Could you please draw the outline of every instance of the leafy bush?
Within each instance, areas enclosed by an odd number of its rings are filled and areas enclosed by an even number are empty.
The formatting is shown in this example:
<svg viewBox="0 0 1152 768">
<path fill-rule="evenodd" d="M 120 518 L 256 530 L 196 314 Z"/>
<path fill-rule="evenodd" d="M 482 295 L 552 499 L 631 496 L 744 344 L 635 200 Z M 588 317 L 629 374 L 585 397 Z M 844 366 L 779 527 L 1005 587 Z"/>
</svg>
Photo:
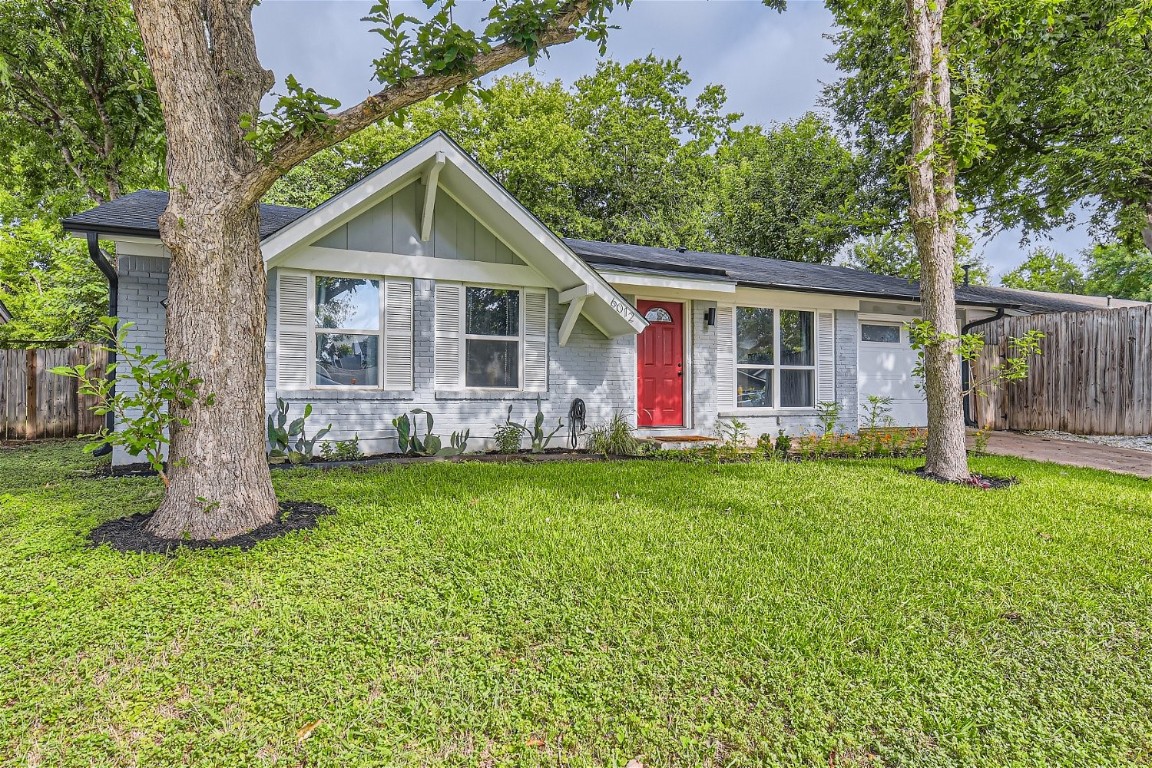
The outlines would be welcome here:
<svg viewBox="0 0 1152 768">
<path fill-rule="evenodd" d="M 593 453 L 604 455 L 629 456 L 639 455 L 644 451 L 646 443 L 635 437 L 631 424 L 619 413 L 615 413 L 607 424 L 595 426 L 590 430 L 588 440 L 588 450 Z"/>
<path fill-rule="evenodd" d="M 871 458 L 916 456 L 924 454 L 927 436 L 926 430 L 916 429 L 886 429 L 871 431 L 862 431 L 859 435 L 830 433 L 821 435 L 805 435 L 798 440 L 793 451 L 794 456 L 801 459 L 839 458 Z"/>
<path fill-rule="evenodd" d="M 169 403 L 186 409 L 197 402 L 205 406 L 213 405 L 214 394 L 201 395 L 198 390 L 203 380 L 191 376 L 189 363 L 171 361 L 154 354 L 145 354 L 140 346 L 129 347 L 126 343 L 127 333 L 134 324 L 126 321 L 117 331 L 117 318 L 103 317 L 93 327 L 94 334 L 105 341 L 104 351 L 115 354 L 117 360 L 106 367 L 107 376 L 91 376 L 91 365 L 59 366 L 52 369 L 53 373 L 78 380 L 78 394 L 96 398 L 97 404 L 91 410 L 98 415 L 114 414 L 119 430 L 110 431 L 104 427 L 84 449 L 90 452 L 104 446 L 121 445 L 132 456 L 144 455 L 152 469 L 157 472 L 166 487 L 169 483 L 164 464 L 164 447 L 170 442 L 169 429 L 174 424 L 188 426 L 189 421 L 172 413 Z M 136 384 L 134 388 L 115 388 L 117 371 Z"/>
<path fill-rule="evenodd" d="M 823 434 L 828 434 L 834 432 L 839 423 L 843 405 L 836 401 L 823 401 L 818 403 L 816 409 L 818 419 L 821 423 Z"/>
<path fill-rule="evenodd" d="M 891 409 L 892 397 L 869 395 L 866 403 L 861 406 L 865 423 L 863 428 L 872 431 L 882 427 L 891 426 L 893 420 L 890 415 Z"/>
<path fill-rule="evenodd" d="M 747 440 L 749 433 L 748 424 L 737 418 L 719 420 L 716 425 L 715 431 L 723 446 L 730 453 L 734 453 L 743 448 Z"/>
<path fill-rule="evenodd" d="M 321 447 L 321 454 L 324 459 L 331 461 L 353 461 L 362 458 L 364 454 L 360 449 L 358 435 L 355 435 L 352 439 L 325 443 Z"/>
<path fill-rule="evenodd" d="M 496 451 L 500 454 L 513 454 L 518 453 L 521 447 L 522 439 L 522 431 L 518 426 L 507 423 L 497 425 L 493 436 L 496 443 Z"/>
</svg>

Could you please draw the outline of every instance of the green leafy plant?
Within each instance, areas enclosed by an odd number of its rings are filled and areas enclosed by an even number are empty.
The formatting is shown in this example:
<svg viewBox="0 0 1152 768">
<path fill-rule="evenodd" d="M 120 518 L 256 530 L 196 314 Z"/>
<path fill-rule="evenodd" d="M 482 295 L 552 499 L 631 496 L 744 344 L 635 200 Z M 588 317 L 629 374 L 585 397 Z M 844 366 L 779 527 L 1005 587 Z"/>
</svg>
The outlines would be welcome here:
<svg viewBox="0 0 1152 768">
<path fill-rule="evenodd" d="M 1033 329 L 1018 337 L 1007 338 L 1008 353 L 1002 361 L 993 366 L 980 378 L 972 377 L 967 388 L 962 393 L 963 398 L 972 394 L 986 396 L 985 388 L 995 383 L 1018 381 L 1028 377 L 1030 357 L 1042 355 L 1041 342 L 1045 336 L 1043 332 Z M 970 372 L 977 369 L 976 363 L 985 346 L 985 339 L 981 334 L 975 333 L 956 335 L 938 332 L 928 320 L 918 320 L 909 323 L 911 346 L 918 351 L 918 359 L 912 373 L 918 378 L 917 387 L 923 390 L 925 372 L 924 352 L 929 347 L 955 342 L 957 347 L 956 351 L 962 360 L 968 363 Z"/>
<path fill-rule="evenodd" d="M 988 430 L 984 429 L 979 429 L 973 434 L 974 442 L 974 447 L 973 452 L 979 455 L 986 455 L 989 442 L 989 437 Z"/>
<path fill-rule="evenodd" d="M 506 423 L 518 429 L 520 433 L 527 436 L 530 441 L 530 452 L 535 453 L 542 453 L 547 447 L 552 439 L 564 426 L 563 421 L 558 419 L 557 427 L 549 433 L 545 433 L 543 426 L 545 419 L 541 407 L 539 398 L 537 398 L 537 411 L 532 427 L 514 422 L 511 418 L 514 405 L 509 405 Z"/>
<path fill-rule="evenodd" d="M 716 425 L 715 431 L 725 450 L 730 454 L 734 454 L 745 445 L 749 434 L 748 424 L 737 418 L 719 420 Z"/>
<path fill-rule="evenodd" d="M 471 431 L 467 429 L 462 432 L 453 432 L 450 437 L 450 444 L 445 446 L 441 438 L 433 433 L 434 419 L 432 413 L 423 409 L 418 408 L 393 419 L 392 424 L 396 429 L 400 453 L 417 456 L 448 456 L 459 455 L 465 451 Z M 417 426 L 418 418 L 422 413 L 425 417 L 424 437 L 420 436 Z"/>
<path fill-rule="evenodd" d="M 331 461 L 353 461 L 362 458 L 363 454 L 359 446 L 359 439 L 357 434 L 352 439 L 332 442 L 326 442 L 321 445 L 321 454 L 324 459 Z"/>
<path fill-rule="evenodd" d="M 588 438 L 588 450 L 593 453 L 604 455 L 630 456 L 642 454 L 646 442 L 635 438 L 631 424 L 619 413 L 615 413 L 606 424 L 598 425 L 591 428 Z"/>
<path fill-rule="evenodd" d="M 132 456 L 144 455 L 151 468 L 157 472 L 166 487 L 170 483 L 165 469 L 164 450 L 170 439 L 170 428 L 174 425 L 186 426 L 190 423 L 185 417 L 174 415 L 172 405 L 184 410 L 198 403 L 207 408 L 214 404 L 214 394 L 200 394 L 201 379 L 193 377 L 188 363 L 171 361 L 156 354 L 144 353 L 140 346 L 127 346 L 127 333 L 134 324 L 126 321 L 117 329 L 117 318 L 103 317 L 93 327 L 94 334 L 105 341 L 104 350 L 115 354 L 116 362 L 107 365 L 106 375 L 93 375 L 93 366 L 85 364 L 53 367 L 52 373 L 78 380 L 78 394 L 95 398 L 97 403 L 91 410 L 98 415 L 114 414 L 117 430 L 103 429 L 90 437 L 95 439 L 84 447 L 90 452 L 104 446 L 122 446 Z M 115 374 L 134 383 L 134 387 L 116 387 Z"/>
<path fill-rule="evenodd" d="M 816 410 L 817 412 L 817 417 L 820 422 L 824 434 L 828 434 L 834 432 L 839 422 L 843 407 L 841 403 L 834 401 L 822 401 L 817 404 Z"/>
<path fill-rule="evenodd" d="M 331 431 L 331 424 L 323 428 L 309 439 L 305 431 L 305 424 L 313 409 L 312 404 L 305 404 L 302 417 L 289 421 L 290 404 L 278 396 L 276 414 L 267 416 L 267 438 L 269 446 L 269 459 L 286 459 L 293 464 L 306 463 L 313 458 L 317 442 Z"/>
<path fill-rule="evenodd" d="M 865 422 L 864 428 L 870 431 L 883 427 L 892 426 L 891 409 L 892 397 L 873 395 L 869 395 L 866 402 L 862 407 Z"/>
<path fill-rule="evenodd" d="M 496 443 L 496 452 L 502 454 L 514 454 L 520 451 L 522 440 L 522 432 L 518 426 L 507 423 L 497 425 L 493 436 Z"/>
<path fill-rule="evenodd" d="M 775 451 L 778 457 L 786 460 L 792 448 L 792 440 L 786 433 L 784 429 L 779 429 L 778 434 L 775 440 Z"/>
</svg>

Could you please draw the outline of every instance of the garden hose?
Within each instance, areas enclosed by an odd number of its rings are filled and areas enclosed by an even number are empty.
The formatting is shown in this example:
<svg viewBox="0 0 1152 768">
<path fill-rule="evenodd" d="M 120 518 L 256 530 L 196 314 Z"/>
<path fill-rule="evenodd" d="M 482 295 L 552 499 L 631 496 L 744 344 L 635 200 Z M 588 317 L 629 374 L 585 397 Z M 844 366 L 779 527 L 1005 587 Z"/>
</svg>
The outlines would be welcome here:
<svg viewBox="0 0 1152 768">
<path fill-rule="evenodd" d="M 586 408 L 585 403 L 582 399 L 578 398 L 573 400 L 569 412 L 569 444 L 572 449 L 578 448 L 578 434 L 586 429 Z"/>
</svg>

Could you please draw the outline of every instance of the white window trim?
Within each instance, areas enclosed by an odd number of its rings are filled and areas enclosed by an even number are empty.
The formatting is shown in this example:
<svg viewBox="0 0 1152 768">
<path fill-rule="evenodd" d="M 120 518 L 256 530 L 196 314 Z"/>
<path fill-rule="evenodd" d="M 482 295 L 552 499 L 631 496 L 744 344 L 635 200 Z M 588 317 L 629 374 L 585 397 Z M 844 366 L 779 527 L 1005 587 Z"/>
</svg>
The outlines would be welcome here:
<svg viewBox="0 0 1152 768">
<path fill-rule="evenodd" d="M 386 365 L 385 354 L 385 302 L 384 289 L 385 277 L 361 274 L 335 274 L 323 272 L 311 272 L 309 276 L 309 297 L 308 322 L 310 334 L 309 359 L 309 387 L 321 391 L 375 391 L 384 389 Z M 317 368 L 316 352 L 317 338 L 321 334 L 344 334 L 377 335 L 379 380 L 376 385 L 321 385 L 316 382 Z M 328 277 L 370 280 L 377 282 L 378 300 L 378 330 L 329 329 L 317 326 L 316 278 Z"/>
<path fill-rule="evenodd" d="M 797 370 L 810 371 L 812 375 L 812 394 L 815 402 L 819 383 L 817 362 L 819 357 L 818 342 L 816 330 L 817 318 L 817 310 L 811 308 L 775 305 L 771 306 L 743 303 L 734 306 L 733 316 L 734 364 L 735 413 L 755 415 L 807 414 L 817 411 L 816 402 L 809 406 L 780 406 L 781 386 L 780 388 L 781 370 Z M 739 363 L 739 314 L 741 309 L 765 309 L 773 311 L 773 364 Z M 812 350 L 813 364 L 805 366 L 781 364 L 781 313 L 785 311 L 808 312 L 812 317 Z M 743 370 L 759 370 L 770 369 L 772 373 L 773 406 L 741 407 L 739 400 L 739 371 Z"/>
<path fill-rule="evenodd" d="M 460 381 L 462 389 L 469 392 L 525 392 L 524 384 L 525 348 L 525 287 L 495 284 L 464 283 L 461 292 L 461 320 Z M 503 336 L 472 334 L 467 333 L 467 304 L 468 290 L 472 288 L 491 289 L 495 290 L 514 291 L 518 293 L 518 336 Z M 468 348 L 467 341 L 472 340 L 508 341 L 517 340 L 518 372 L 517 387 L 469 386 L 467 382 Z"/>
<path fill-rule="evenodd" d="M 865 318 L 858 321 L 858 342 L 861 344 L 873 344 L 882 347 L 888 347 L 903 346 L 905 337 L 905 329 L 906 323 L 890 320 L 874 320 Z M 886 327 L 895 327 L 898 332 L 898 339 L 894 342 L 867 340 L 863 338 L 863 325 L 881 326 Z"/>
</svg>

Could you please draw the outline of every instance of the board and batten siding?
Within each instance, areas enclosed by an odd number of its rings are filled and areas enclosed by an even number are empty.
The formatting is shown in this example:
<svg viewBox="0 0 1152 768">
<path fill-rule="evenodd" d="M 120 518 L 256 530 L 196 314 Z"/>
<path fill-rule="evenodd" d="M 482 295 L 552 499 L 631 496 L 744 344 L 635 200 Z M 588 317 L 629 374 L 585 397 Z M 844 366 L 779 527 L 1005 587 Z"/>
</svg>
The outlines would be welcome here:
<svg viewBox="0 0 1152 768">
<path fill-rule="evenodd" d="M 465 210 L 442 188 L 438 191 L 433 216 L 433 226 L 430 239 L 425 242 L 420 239 L 420 227 L 425 187 L 419 180 L 404 187 L 386 199 L 312 243 L 316 246 L 346 250 L 484 262 L 498 264 L 523 265 L 522 261 L 484 225 Z"/>
</svg>

